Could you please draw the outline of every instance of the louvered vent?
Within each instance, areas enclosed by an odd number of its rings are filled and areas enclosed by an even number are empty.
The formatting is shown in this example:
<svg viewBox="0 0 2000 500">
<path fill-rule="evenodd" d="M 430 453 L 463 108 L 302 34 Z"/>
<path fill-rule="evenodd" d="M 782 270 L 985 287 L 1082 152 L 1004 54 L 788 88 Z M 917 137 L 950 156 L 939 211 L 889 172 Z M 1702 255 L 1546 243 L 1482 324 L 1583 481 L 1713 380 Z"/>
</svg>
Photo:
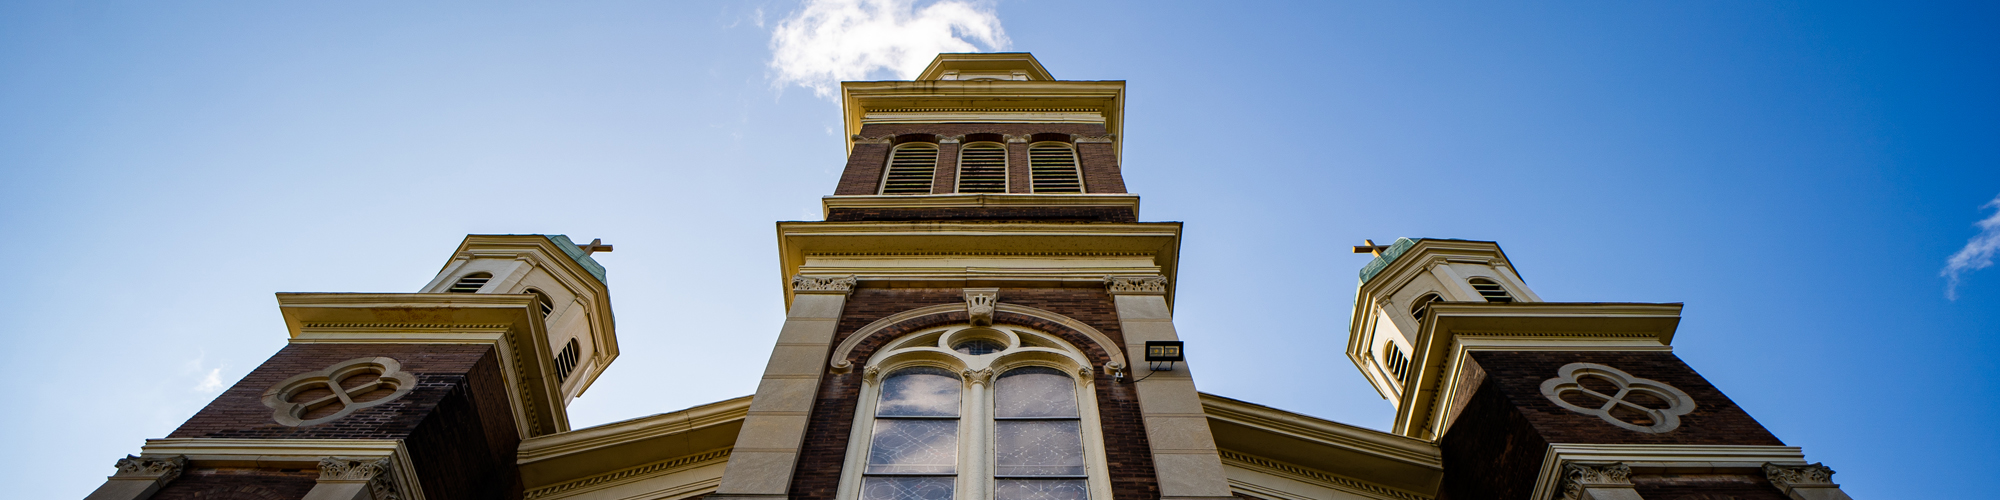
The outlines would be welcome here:
<svg viewBox="0 0 2000 500">
<path fill-rule="evenodd" d="M 477 293 L 491 278 L 490 273 L 480 272 L 467 275 L 461 278 L 450 287 L 446 292 L 453 293 Z"/>
<path fill-rule="evenodd" d="M 1429 306 L 1442 298 L 1437 294 L 1433 293 L 1427 294 L 1417 300 L 1411 310 L 1412 315 L 1420 325 L 1426 317 Z"/>
<path fill-rule="evenodd" d="M 1476 291 L 1488 302 L 1503 303 L 1512 303 L 1514 300 L 1505 289 L 1499 284 L 1491 280 L 1482 278 L 1473 278 L 1468 281 Z"/>
<path fill-rule="evenodd" d="M 1056 143 L 1046 143 L 1030 146 L 1029 153 L 1033 193 L 1080 193 L 1084 192 L 1074 150 L 1066 144 Z"/>
<path fill-rule="evenodd" d="M 579 359 L 580 353 L 580 348 L 576 339 L 572 338 L 563 349 L 555 358 L 556 372 L 558 379 L 558 383 L 565 381 L 575 368 Z"/>
<path fill-rule="evenodd" d="M 1385 360 L 1389 371 L 1399 383 L 1407 383 L 1407 373 L 1409 361 L 1407 357 L 1396 343 L 1390 342 L 1386 347 Z"/>
<path fill-rule="evenodd" d="M 1006 150 L 998 144 L 968 144 L 961 152 L 957 192 L 962 193 L 1007 193 L 1007 179 Z"/>
<path fill-rule="evenodd" d="M 541 318 L 545 321 L 553 311 L 553 302 L 543 292 L 530 288 L 525 292 L 533 295 L 537 302 Z"/>
<path fill-rule="evenodd" d="M 881 190 L 881 194 L 889 195 L 904 194 L 931 194 L 939 151 L 936 145 L 925 143 L 907 143 L 897 147 L 892 153 Z"/>
</svg>

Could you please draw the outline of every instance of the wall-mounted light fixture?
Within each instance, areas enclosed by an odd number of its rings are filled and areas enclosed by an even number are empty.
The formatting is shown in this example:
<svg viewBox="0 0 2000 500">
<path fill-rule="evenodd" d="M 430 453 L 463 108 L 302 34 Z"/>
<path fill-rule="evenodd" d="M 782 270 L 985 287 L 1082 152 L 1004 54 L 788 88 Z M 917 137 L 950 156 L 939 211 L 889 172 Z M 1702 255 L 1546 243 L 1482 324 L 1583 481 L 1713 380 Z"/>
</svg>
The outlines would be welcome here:
<svg viewBox="0 0 2000 500">
<path fill-rule="evenodd" d="M 1174 363 L 1184 361 L 1183 341 L 1146 341 L 1145 346 L 1145 359 L 1149 365 L 1149 369 L 1153 371 L 1173 371 Z"/>
</svg>

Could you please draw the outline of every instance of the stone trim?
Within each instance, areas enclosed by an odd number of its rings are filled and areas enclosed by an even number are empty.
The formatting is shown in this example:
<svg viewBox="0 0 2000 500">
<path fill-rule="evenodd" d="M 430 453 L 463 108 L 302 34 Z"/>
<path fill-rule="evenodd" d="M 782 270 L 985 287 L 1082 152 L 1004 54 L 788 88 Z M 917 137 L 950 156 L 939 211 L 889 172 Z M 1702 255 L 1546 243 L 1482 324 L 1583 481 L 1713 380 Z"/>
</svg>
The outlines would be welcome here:
<svg viewBox="0 0 2000 500">
<path fill-rule="evenodd" d="M 851 293 L 852 289 L 858 284 L 858 279 L 853 275 L 842 277 L 795 275 L 791 279 L 792 289 L 795 293 L 838 293 L 842 294 Z"/>
<path fill-rule="evenodd" d="M 731 453 L 732 448 L 723 448 L 693 455 L 660 461 L 529 490 L 523 496 L 524 500 L 532 500 L 549 497 L 575 494 L 643 479 L 652 476 L 676 473 L 690 469 L 726 462 Z"/>
<path fill-rule="evenodd" d="M 866 340 L 873 335 L 899 323 L 926 316 L 963 311 L 963 306 L 956 304 L 942 304 L 908 310 L 885 317 L 862 327 L 846 337 L 834 350 L 828 364 L 832 373 L 846 373 L 854 368 L 853 363 L 847 359 Z M 1106 353 L 1107 360 L 1101 367 L 1105 373 L 1115 375 L 1126 370 L 1125 356 L 1121 348 L 1107 335 L 1088 324 L 1057 313 L 1031 307 L 995 302 L 995 312 L 1017 314 L 1051 321 L 1082 334 Z"/>
<path fill-rule="evenodd" d="M 1561 500 L 1585 500 L 1586 489 L 1632 489 L 1633 485 L 1629 478 L 1632 473 L 1631 468 L 1624 463 L 1592 464 L 1571 462 L 1564 464 L 1564 482 L 1561 488 Z M 1591 498 L 1602 496 L 1593 494 Z M 1636 498 L 1636 491 L 1632 496 Z"/>
<path fill-rule="evenodd" d="M 347 490 L 356 489 L 354 483 L 360 483 L 360 487 L 365 489 L 370 500 L 402 500 L 399 489 L 394 480 L 394 475 L 391 457 L 324 457 L 319 462 L 318 466 L 321 473 L 318 486 L 314 487 L 315 492 L 322 489 L 335 490 Z M 309 491 L 307 497 L 312 499 L 315 495 Z"/>
<path fill-rule="evenodd" d="M 991 326 L 996 305 L 998 288 L 965 288 L 963 293 L 967 303 L 968 318 L 973 325 L 980 326 Z"/>
<path fill-rule="evenodd" d="M 380 493 L 373 499 L 424 500 L 425 496 L 403 440 L 247 439 L 213 438 L 171 438 L 167 439 L 149 439 L 142 449 L 142 457 L 184 455 L 190 465 L 206 467 L 271 467 L 304 468 L 322 466 L 326 460 L 378 460 L 384 472 L 382 485 L 391 488 Z M 339 479 L 325 480 L 326 469 L 321 467 L 323 481 L 343 481 Z M 360 482 L 349 480 L 348 485 L 361 486 Z"/>
<path fill-rule="evenodd" d="M 1830 478 L 1836 472 L 1821 463 L 1815 463 L 1804 465 L 1783 465 L 1772 463 L 1765 463 L 1761 467 L 1771 484 L 1792 498 L 1803 500 L 1852 500 Z"/>
<path fill-rule="evenodd" d="M 1224 449 L 1217 450 L 1225 465 L 1243 468 L 1359 495 L 1401 500 L 1430 500 L 1431 497 L 1376 485 L 1322 471 Z"/>
<path fill-rule="evenodd" d="M 169 482 L 181 475 L 188 461 L 186 456 L 182 455 L 167 457 L 142 457 L 134 455 L 130 455 L 116 461 L 117 470 L 111 478 L 116 479 L 152 479 L 162 483 Z"/>
<path fill-rule="evenodd" d="M 1556 498 L 1564 480 L 1565 463 L 1622 463 L 1641 472 L 1674 470 L 1725 471 L 1754 471 L 1766 463 L 1805 464 L 1801 448 L 1788 446 L 1737 445 L 1599 444 L 1551 443 L 1545 454 L 1531 498 Z"/>
</svg>

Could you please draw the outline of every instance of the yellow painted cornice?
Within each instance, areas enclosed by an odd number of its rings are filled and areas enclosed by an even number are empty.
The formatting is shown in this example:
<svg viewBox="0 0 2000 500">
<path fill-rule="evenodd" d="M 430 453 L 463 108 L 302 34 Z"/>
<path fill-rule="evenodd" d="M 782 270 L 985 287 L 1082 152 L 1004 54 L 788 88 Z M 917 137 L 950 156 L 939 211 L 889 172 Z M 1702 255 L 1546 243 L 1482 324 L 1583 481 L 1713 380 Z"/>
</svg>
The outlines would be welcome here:
<svg viewBox="0 0 2000 500">
<path fill-rule="evenodd" d="M 915 222 L 778 222 L 776 228 L 779 241 L 781 281 L 788 308 L 792 297 L 791 277 L 797 274 L 809 256 L 827 255 L 866 256 L 1143 256 L 1151 259 L 1169 281 L 1168 299 L 1171 304 L 1182 224 L 1178 222 L 1112 223 L 1020 223 L 919 221 Z M 1071 286 L 1101 286 L 1103 276 L 1063 276 L 1058 273 L 1043 272 L 1015 275 L 999 271 L 978 275 L 979 280 L 1055 280 L 1076 282 Z M 910 278 L 896 275 L 860 276 L 863 286 L 880 286 L 886 282 Z"/>
<path fill-rule="evenodd" d="M 1063 207 L 1102 207 L 1129 208 L 1136 219 L 1139 214 L 1140 196 L 1135 194 L 937 194 L 933 195 L 835 195 L 822 197 L 823 215 L 828 215 L 835 209 L 961 208 Z"/>
<path fill-rule="evenodd" d="M 896 81 L 842 82 L 842 104 L 846 138 L 857 136 L 869 113 L 928 110 L 938 112 L 979 114 L 984 113 L 1053 113 L 1094 115 L 1104 123 L 1116 150 L 1122 143 L 1122 128 L 1124 81 L 933 81 Z M 1025 117 L 971 119 L 980 122 L 1009 121 L 1038 121 Z M 850 152 L 853 141 L 845 141 Z M 1078 118 L 1070 117 L 1060 120 L 1073 121 Z M 965 121 L 964 116 L 950 121 Z"/>
<path fill-rule="evenodd" d="M 1434 495 L 1442 478 L 1443 465 L 1440 450 L 1429 442 L 1339 423 L 1210 394 L 1203 393 L 1200 400 L 1219 448 L 1271 459 L 1351 478 L 1367 478 L 1367 482 L 1428 496 Z"/>
<path fill-rule="evenodd" d="M 525 485 L 530 489 L 596 474 L 728 447 L 733 443 L 751 402 L 751 397 L 746 396 L 686 409 L 527 439 L 518 447 L 517 460 Z"/>
</svg>

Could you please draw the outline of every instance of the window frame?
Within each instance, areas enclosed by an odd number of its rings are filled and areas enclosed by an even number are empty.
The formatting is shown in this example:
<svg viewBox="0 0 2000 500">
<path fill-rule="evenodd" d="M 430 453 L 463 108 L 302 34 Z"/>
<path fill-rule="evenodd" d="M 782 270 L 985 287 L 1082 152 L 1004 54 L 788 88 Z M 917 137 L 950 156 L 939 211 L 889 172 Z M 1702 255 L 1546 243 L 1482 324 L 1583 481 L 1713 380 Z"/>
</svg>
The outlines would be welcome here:
<svg viewBox="0 0 2000 500">
<path fill-rule="evenodd" d="M 990 141 L 978 141 L 961 144 L 957 151 L 953 193 L 982 194 L 1002 194 L 1011 193 L 1011 151 L 1006 143 Z M 999 149 L 1001 162 L 1000 167 L 1001 173 L 999 191 L 985 191 L 971 192 L 965 191 L 965 168 L 966 154 L 970 149 Z"/>
<path fill-rule="evenodd" d="M 1057 336 L 1013 325 L 975 326 L 963 323 L 919 330 L 886 343 L 860 370 L 863 375 L 836 500 L 858 500 L 872 443 L 882 382 L 898 371 L 918 367 L 940 368 L 957 374 L 960 381 L 959 456 L 953 500 L 992 500 L 997 482 L 995 448 L 997 432 L 993 387 L 1000 376 L 1020 367 L 1043 367 L 1057 369 L 1073 380 L 1085 466 L 1085 483 L 1091 500 L 1112 500 L 1104 440 L 1095 395 L 1094 372 L 1087 353 Z M 954 346 L 970 340 L 992 340 L 1006 347 L 1003 351 L 978 356 L 956 353 Z"/>
<path fill-rule="evenodd" d="M 1074 144 L 1060 141 L 1041 141 L 1028 144 L 1028 161 L 1030 192 L 1037 194 L 1045 193 L 1052 194 L 1084 194 L 1089 192 L 1085 182 L 1080 154 Z M 1034 153 L 1036 148 L 1060 147 L 1069 153 L 1070 166 L 1076 183 L 1076 192 L 1051 192 L 1038 189 L 1038 179 L 1035 174 Z"/>
<path fill-rule="evenodd" d="M 892 196 L 910 196 L 931 194 L 936 192 L 937 170 L 943 155 L 943 149 L 940 144 L 924 141 L 912 141 L 893 145 L 885 156 L 881 178 L 878 184 L 877 195 Z M 930 150 L 933 154 L 931 165 L 931 174 L 927 184 L 926 193 L 888 193 L 887 188 L 895 167 L 896 153 L 906 148 L 911 149 L 921 148 Z"/>
</svg>

